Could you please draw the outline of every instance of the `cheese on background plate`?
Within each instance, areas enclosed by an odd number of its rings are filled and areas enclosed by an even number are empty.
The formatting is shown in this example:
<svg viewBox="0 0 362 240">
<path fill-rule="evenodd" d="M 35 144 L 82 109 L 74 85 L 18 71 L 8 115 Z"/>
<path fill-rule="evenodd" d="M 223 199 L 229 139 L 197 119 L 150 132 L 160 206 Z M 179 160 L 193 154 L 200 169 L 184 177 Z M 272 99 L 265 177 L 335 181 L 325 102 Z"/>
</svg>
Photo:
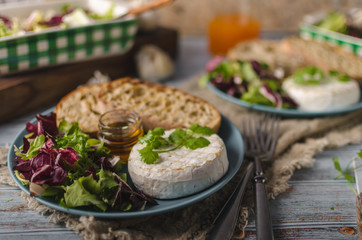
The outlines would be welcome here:
<svg viewBox="0 0 362 240">
<path fill-rule="evenodd" d="M 134 146 L 130 154 L 128 162 L 128 171 L 135 186 L 149 196 L 160 199 L 169 199 L 182 197 L 196 193 L 201 191 L 212 185 L 216 182 L 227 172 L 229 163 L 227 157 L 226 148 L 224 142 L 217 134 L 204 137 L 211 142 L 207 147 L 192 150 L 182 147 L 172 151 L 159 154 L 159 161 L 154 164 L 147 164 L 142 161 L 139 151 L 145 145 L 138 143 Z M 173 130 L 164 131 L 167 137 Z"/>
<path fill-rule="evenodd" d="M 358 84 L 355 80 L 351 80 L 347 82 L 343 82 L 336 80 L 332 80 L 322 83 L 319 85 L 304 85 L 296 83 L 291 79 L 287 79 L 289 80 L 284 81 L 282 87 L 288 94 L 299 106 L 299 110 L 312 111 L 320 111 L 337 109 L 345 107 L 354 104 L 358 102 L 360 98 L 360 88 Z"/>
</svg>

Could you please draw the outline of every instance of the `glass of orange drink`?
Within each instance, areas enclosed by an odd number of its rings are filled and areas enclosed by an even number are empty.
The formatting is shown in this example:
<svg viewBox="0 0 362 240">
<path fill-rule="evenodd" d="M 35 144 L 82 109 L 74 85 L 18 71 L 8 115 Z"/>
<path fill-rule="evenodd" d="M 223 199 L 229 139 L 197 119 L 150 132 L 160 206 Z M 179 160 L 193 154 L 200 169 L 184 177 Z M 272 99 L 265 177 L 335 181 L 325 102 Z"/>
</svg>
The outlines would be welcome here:
<svg viewBox="0 0 362 240">
<path fill-rule="evenodd" d="M 214 17 L 208 22 L 208 32 L 209 50 L 212 55 L 225 55 L 229 49 L 235 46 L 238 42 L 254 39 L 259 37 L 261 26 L 259 21 L 250 13 L 250 3 L 246 0 L 221 1 L 215 0 L 213 3 L 213 13 Z"/>
</svg>

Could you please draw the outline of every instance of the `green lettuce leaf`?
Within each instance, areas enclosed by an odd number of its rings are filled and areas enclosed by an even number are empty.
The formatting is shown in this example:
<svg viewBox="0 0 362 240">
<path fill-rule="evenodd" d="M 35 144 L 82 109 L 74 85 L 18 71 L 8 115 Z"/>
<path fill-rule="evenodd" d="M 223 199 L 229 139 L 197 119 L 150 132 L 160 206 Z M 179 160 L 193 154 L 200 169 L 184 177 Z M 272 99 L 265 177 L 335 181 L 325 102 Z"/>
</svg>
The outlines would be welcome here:
<svg viewBox="0 0 362 240">
<path fill-rule="evenodd" d="M 259 91 L 260 85 L 258 84 L 251 84 L 247 92 L 243 94 L 241 99 L 248 102 L 252 104 L 259 104 L 269 106 L 274 106 L 274 105 L 269 99 L 262 95 Z"/>
<path fill-rule="evenodd" d="M 85 206 L 94 206 L 98 209 L 102 211 L 107 211 L 107 205 L 98 195 L 94 194 L 89 191 L 96 192 L 100 191 L 97 181 L 93 179 L 92 175 L 88 175 L 90 176 L 80 178 L 74 181 L 74 183 L 66 187 L 66 191 L 64 195 L 64 202 L 67 208 L 73 208 Z M 92 187 L 97 187 L 93 190 Z"/>
</svg>

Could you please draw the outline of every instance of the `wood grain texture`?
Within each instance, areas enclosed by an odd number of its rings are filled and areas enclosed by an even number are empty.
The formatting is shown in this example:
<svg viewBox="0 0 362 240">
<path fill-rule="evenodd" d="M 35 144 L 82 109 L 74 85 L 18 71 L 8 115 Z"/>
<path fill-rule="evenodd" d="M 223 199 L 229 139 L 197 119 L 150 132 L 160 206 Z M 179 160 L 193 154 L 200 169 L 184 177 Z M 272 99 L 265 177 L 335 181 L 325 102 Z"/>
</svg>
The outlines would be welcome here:
<svg viewBox="0 0 362 240">
<path fill-rule="evenodd" d="M 356 228 L 356 218 L 354 205 L 355 199 L 355 195 L 344 180 L 333 180 L 337 173 L 334 168 L 331 157 L 338 153 L 342 166 L 346 165 L 350 158 L 358 149 L 362 148 L 362 144 L 344 146 L 339 149 L 328 150 L 316 156 L 316 164 L 311 168 L 298 171 L 298 180 L 294 180 L 290 181 L 291 189 L 286 193 L 280 195 L 274 200 L 270 201 L 271 212 L 274 230 L 275 239 L 358 239 Z M 79 239 L 79 236 L 63 226 L 48 222 L 47 217 L 32 211 L 27 208 L 24 201 L 20 196 L 20 191 L 15 187 L 11 187 L 4 185 L 0 185 L 0 239 L 25 239 L 29 240 L 42 239 L 58 239 L 62 236 L 66 236 L 69 239 Z M 255 239 L 255 224 L 253 216 L 246 230 L 246 239 Z M 327 171 L 330 173 L 320 178 L 315 172 Z M 347 234 L 347 229 L 351 230 L 354 234 Z M 51 235 L 46 234 L 51 232 Z"/>
</svg>

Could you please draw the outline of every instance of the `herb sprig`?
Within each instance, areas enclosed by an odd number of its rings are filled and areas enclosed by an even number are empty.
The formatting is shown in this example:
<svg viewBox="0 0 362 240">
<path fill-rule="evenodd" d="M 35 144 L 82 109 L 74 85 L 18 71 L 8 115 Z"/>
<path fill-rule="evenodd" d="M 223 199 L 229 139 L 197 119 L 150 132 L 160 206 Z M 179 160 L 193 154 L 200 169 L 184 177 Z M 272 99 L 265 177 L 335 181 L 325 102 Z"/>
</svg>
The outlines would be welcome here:
<svg viewBox="0 0 362 240">
<path fill-rule="evenodd" d="M 359 165 L 353 168 L 351 168 L 351 164 L 359 159 L 362 159 L 362 148 L 358 154 L 358 157 L 356 157 L 350 161 L 348 163 L 344 170 L 342 168 L 339 161 L 339 158 L 335 157 L 333 159 L 335 169 L 341 174 L 334 179 L 343 179 L 343 178 L 347 180 L 348 184 L 356 195 L 358 195 L 356 190 L 355 189 L 352 184 L 354 183 L 355 179 L 352 173 L 353 173 L 353 171 L 361 167 L 362 167 L 362 165 Z"/>
<path fill-rule="evenodd" d="M 152 164 L 156 163 L 159 158 L 159 153 L 165 152 L 169 152 L 182 147 L 183 146 L 187 148 L 192 150 L 205 147 L 209 145 L 211 142 L 204 137 L 199 135 L 209 136 L 215 133 L 211 128 L 201 126 L 197 124 L 194 124 L 187 129 L 181 129 L 179 128 L 172 132 L 167 138 L 163 137 L 165 131 L 163 128 L 159 127 L 149 131 L 146 135 L 140 138 L 139 141 L 142 144 L 147 144 L 143 148 L 139 150 L 141 157 L 142 161 L 148 164 Z"/>
</svg>

